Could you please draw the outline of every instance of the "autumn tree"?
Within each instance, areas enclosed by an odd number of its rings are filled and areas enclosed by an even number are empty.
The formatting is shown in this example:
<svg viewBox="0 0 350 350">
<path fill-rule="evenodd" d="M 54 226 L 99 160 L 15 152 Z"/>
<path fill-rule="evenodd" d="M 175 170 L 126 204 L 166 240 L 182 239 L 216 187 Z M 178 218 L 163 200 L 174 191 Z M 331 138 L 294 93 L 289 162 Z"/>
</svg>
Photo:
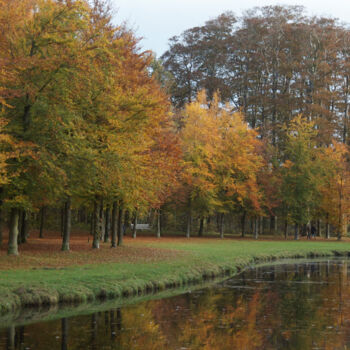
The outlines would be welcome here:
<svg viewBox="0 0 350 350">
<path fill-rule="evenodd" d="M 349 153 L 348 146 L 334 141 L 332 145 L 322 151 L 322 162 L 324 181 L 320 189 L 322 201 L 320 206 L 325 217 L 327 225 L 327 238 L 329 238 L 329 229 L 328 225 L 331 224 L 336 228 L 339 241 L 347 232 L 347 225 L 349 213 L 350 195 L 350 184 Z"/>
<path fill-rule="evenodd" d="M 182 131 L 182 137 L 184 158 L 182 179 L 187 192 L 188 218 L 187 236 L 189 236 L 192 212 L 196 212 L 202 217 L 216 212 L 220 213 L 220 222 L 221 237 L 223 237 L 223 221 L 225 213 L 240 212 L 256 212 L 260 210 L 260 196 L 257 181 L 257 174 L 262 164 L 262 160 L 258 153 L 258 142 L 255 131 L 249 129 L 239 113 L 231 113 L 229 105 L 221 106 L 219 96 L 215 93 L 212 100 L 208 100 L 203 90 L 198 96 L 197 101 L 187 105 L 185 111 L 185 125 Z"/>
<path fill-rule="evenodd" d="M 218 101 L 215 101 L 209 108 L 205 92 L 202 91 L 195 102 L 186 105 L 185 114 L 185 125 L 181 133 L 183 149 L 183 164 L 182 181 L 185 186 L 187 211 L 187 230 L 186 237 L 190 236 L 192 217 L 194 210 L 202 215 L 211 213 L 218 204 L 218 189 L 215 180 L 215 172 L 220 141 L 218 112 Z"/>
<path fill-rule="evenodd" d="M 290 124 L 286 131 L 287 131 L 284 153 L 284 161 L 281 169 L 282 175 L 281 192 L 280 196 L 287 210 L 287 215 L 295 226 L 295 239 L 299 239 L 299 232 L 301 225 L 308 223 L 312 217 L 314 211 L 320 198 L 320 194 L 318 190 L 322 177 L 319 150 L 316 146 L 316 139 L 317 133 L 314 127 L 315 123 L 309 121 L 298 115 Z"/>
<path fill-rule="evenodd" d="M 243 215 L 243 220 L 247 215 L 251 216 L 255 216 L 261 213 L 262 197 L 257 178 L 258 174 L 262 167 L 263 163 L 262 157 L 259 153 L 261 147 L 255 131 L 249 128 L 243 119 L 242 115 L 238 113 L 230 113 L 230 109 L 229 105 L 220 109 L 218 104 L 215 107 L 220 111 L 218 116 L 220 137 L 220 148 L 217 156 L 218 162 L 215 172 L 215 177 L 218 189 L 220 203 L 217 208 L 221 215 L 221 222 L 220 226 L 221 234 L 223 238 L 223 224 L 224 214 L 235 212 Z M 244 236 L 244 227 L 242 227 L 242 233 Z M 218 103 L 215 99 L 213 103 Z"/>
</svg>

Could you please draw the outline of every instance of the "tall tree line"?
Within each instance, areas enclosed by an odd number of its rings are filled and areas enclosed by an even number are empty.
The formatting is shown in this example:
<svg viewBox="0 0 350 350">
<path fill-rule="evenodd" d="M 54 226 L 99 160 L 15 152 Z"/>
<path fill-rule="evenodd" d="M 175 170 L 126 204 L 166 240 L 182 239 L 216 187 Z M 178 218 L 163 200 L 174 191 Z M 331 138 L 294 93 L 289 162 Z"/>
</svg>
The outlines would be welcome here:
<svg viewBox="0 0 350 350">
<path fill-rule="evenodd" d="M 225 13 L 201 26 L 188 29 L 181 34 L 170 39 L 169 50 L 164 53 L 161 59 L 166 70 L 172 73 L 174 82 L 171 88 L 172 100 L 175 106 L 183 107 L 185 103 L 192 101 L 201 89 L 206 89 L 209 99 L 218 90 L 224 102 L 229 102 L 238 110 L 242 111 L 252 128 L 258 128 L 262 138 L 267 137 L 274 145 L 281 141 L 280 135 L 283 124 L 290 121 L 298 114 L 302 114 L 315 122 L 319 131 L 320 142 L 329 144 L 334 136 L 348 144 L 349 74 L 349 45 L 350 33 L 347 27 L 335 19 L 306 16 L 303 6 L 266 6 L 252 9 L 239 18 L 230 12 Z"/>
<path fill-rule="evenodd" d="M 253 191 L 258 199 L 253 207 L 245 203 L 240 208 L 236 205 L 228 211 L 241 215 L 241 229 L 244 236 L 248 217 L 252 223 L 251 231 L 257 236 L 262 230 L 261 217 L 270 217 L 270 232 L 275 232 L 277 227 L 277 215 L 283 222 L 285 234 L 290 230 L 289 226 L 293 223 L 296 239 L 301 231 L 306 231 L 311 219 L 318 227 L 323 220 L 328 238 L 330 221 L 334 224 L 339 236 L 347 231 L 348 181 L 349 107 L 349 45 L 350 33 L 347 26 L 332 18 L 307 16 L 302 6 L 267 6 L 254 8 L 238 17 L 230 11 L 208 21 L 202 26 L 191 28 L 170 39 L 169 48 L 160 59 L 166 72 L 173 77 L 167 80 L 172 101 L 178 117 L 178 128 L 187 130 L 190 120 L 186 115 L 187 106 L 196 103 L 197 94 L 204 89 L 208 98 L 207 105 L 211 106 L 215 93 L 219 93 L 222 105 L 228 103 L 226 110 L 242 113 L 249 126 L 258 132 L 257 136 L 261 141 L 258 153 L 264 160 L 259 169 L 255 169 L 258 187 Z M 200 219 L 200 232 L 204 218 L 211 211 L 206 209 L 206 215 L 202 212 L 196 214 Z M 223 201 L 220 205 L 212 206 L 221 218 Z M 213 187 L 207 187 L 206 196 L 213 198 Z M 333 188 L 333 196 L 329 191 Z"/>
<path fill-rule="evenodd" d="M 30 216 L 40 213 L 42 237 L 45 216 L 53 208 L 59 208 L 63 250 L 69 250 L 72 215 L 77 213 L 89 222 L 93 248 L 98 249 L 101 241 L 115 247 L 122 244 L 124 228 L 133 222 L 135 238 L 137 219 L 147 215 L 156 227 L 157 238 L 161 236 L 163 228 L 179 220 L 188 238 L 192 235 L 194 226 L 202 236 L 206 227 L 214 225 L 222 238 L 231 228 L 232 216 L 237 220 L 242 235 L 249 231 L 257 238 L 263 231 L 264 222 L 270 219 L 270 232 L 283 225 L 286 236 L 292 224 L 296 239 L 310 224 L 323 222 L 328 235 L 331 224 L 340 238 L 345 233 L 350 209 L 350 182 L 348 138 L 348 30 L 334 19 L 307 17 L 301 7 L 272 7 L 256 8 L 239 18 L 230 13 L 226 13 L 200 27 L 192 28 L 171 39 L 169 49 L 162 57 L 162 64 L 149 52 L 139 51 L 138 41 L 129 29 L 113 24 L 110 10 L 104 1 L 70 0 L 0 0 L 0 223 L 6 219 L 9 226 L 8 254 L 18 254 L 18 244 L 26 241 Z"/>
<path fill-rule="evenodd" d="M 44 217 L 46 206 L 62 207 L 62 250 L 69 250 L 72 209 L 84 206 L 91 214 L 93 241 L 93 247 L 97 248 L 103 235 L 105 211 L 111 211 L 112 217 L 111 245 L 116 247 L 118 231 L 118 244 L 122 243 L 121 229 L 117 222 L 117 213 L 121 217 L 126 212 L 132 213 L 160 205 L 173 175 L 173 166 L 178 155 L 177 143 L 170 117 L 167 97 L 149 71 L 152 60 L 152 54 L 138 50 L 138 41 L 129 29 L 112 24 L 111 12 L 105 1 L 10 0 L 0 2 L 0 99 L 1 115 L 1 210 L 9 213 L 9 254 L 18 254 L 18 242 L 25 241 L 26 233 L 19 236 L 19 223 L 22 231 L 29 213 L 41 210 Z"/>
</svg>

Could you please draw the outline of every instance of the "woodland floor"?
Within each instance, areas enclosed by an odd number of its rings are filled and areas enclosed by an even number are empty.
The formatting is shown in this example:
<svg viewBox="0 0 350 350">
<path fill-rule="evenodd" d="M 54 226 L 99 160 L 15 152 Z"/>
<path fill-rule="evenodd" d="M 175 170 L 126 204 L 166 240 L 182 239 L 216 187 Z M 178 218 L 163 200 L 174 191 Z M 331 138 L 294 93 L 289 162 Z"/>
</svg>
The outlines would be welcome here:
<svg viewBox="0 0 350 350">
<path fill-rule="evenodd" d="M 45 232 L 45 238 L 39 239 L 37 230 L 32 230 L 28 242 L 19 246 L 20 255 L 16 257 L 7 257 L 7 243 L 6 236 L 0 250 L 0 270 L 27 269 L 63 268 L 73 266 L 90 265 L 116 263 L 152 263 L 168 261 L 184 258 L 189 252 L 183 250 L 184 244 L 202 244 L 207 246 L 215 242 L 220 244 L 221 240 L 215 237 L 193 237 L 189 239 L 178 236 L 163 237 L 160 239 L 155 238 L 153 234 L 148 232 L 141 232 L 136 239 L 131 239 L 130 234 L 124 237 L 124 243 L 122 247 L 118 247 L 114 249 L 110 248 L 110 243 L 100 243 L 100 249 L 91 249 L 92 239 L 90 235 L 83 231 L 74 231 L 71 237 L 69 252 L 61 252 L 61 246 L 62 240 L 59 232 L 51 231 Z M 235 244 L 246 242 L 277 242 L 288 244 L 288 241 L 295 241 L 290 236 L 287 242 L 283 237 L 264 236 L 260 236 L 258 241 L 255 240 L 250 237 L 242 238 L 238 236 L 228 236 L 223 241 L 229 241 Z M 336 237 L 329 240 L 319 237 L 309 241 L 305 237 L 301 237 L 299 241 L 305 241 L 306 244 L 336 242 Z M 350 242 L 350 238 L 347 237 L 337 244 Z M 180 249 L 175 248 L 180 244 Z"/>
</svg>

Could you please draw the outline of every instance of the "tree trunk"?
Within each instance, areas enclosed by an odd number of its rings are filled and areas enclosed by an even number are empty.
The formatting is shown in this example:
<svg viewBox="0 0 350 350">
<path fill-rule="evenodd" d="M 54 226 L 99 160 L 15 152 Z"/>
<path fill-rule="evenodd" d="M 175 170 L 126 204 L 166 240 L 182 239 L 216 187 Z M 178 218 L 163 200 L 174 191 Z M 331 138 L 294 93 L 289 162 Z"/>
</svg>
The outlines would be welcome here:
<svg viewBox="0 0 350 350">
<path fill-rule="evenodd" d="M 134 215 L 133 224 L 133 229 L 132 238 L 134 238 L 135 240 L 137 233 L 137 210 L 136 210 Z"/>
<path fill-rule="evenodd" d="M 100 218 L 101 220 L 100 213 L 100 203 L 98 199 L 97 198 L 94 202 L 94 222 L 93 239 L 92 248 L 95 249 L 99 249 L 101 229 L 101 225 Z"/>
<path fill-rule="evenodd" d="M 43 238 L 44 236 L 43 237 L 44 224 L 46 211 L 46 207 L 44 205 L 41 209 L 40 221 L 39 238 Z"/>
<path fill-rule="evenodd" d="M 200 223 L 199 227 L 198 236 L 201 237 L 203 236 L 204 224 L 204 217 L 201 217 L 200 219 Z"/>
<path fill-rule="evenodd" d="M 295 231 L 294 238 L 295 240 L 299 240 L 299 224 L 295 224 Z"/>
<path fill-rule="evenodd" d="M 9 234 L 8 251 L 8 255 L 18 255 L 18 234 L 19 214 L 19 209 L 15 208 L 12 208 L 10 214 L 10 221 Z"/>
<path fill-rule="evenodd" d="M 65 207 L 61 208 L 61 237 L 63 237 L 64 231 L 64 224 L 65 220 L 64 213 L 64 208 Z"/>
<path fill-rule="evenodd" d="M 105 228 L 104 241 L 106 244 L 109 240 L 110 224 L 110 208 L 108 205 L 105 212 Z"/>
<path fill-rule="evenodd" d="M 3 240 L 3 211 L 1 207 L 0 208 L 0 247 L 2 246 Z"/>
<path fill-rule="evenodd" d="M 330 225 L 328 221 L 328 214 L 327 214 L 326 229 L 326 239 L 330 239 Z"/>
<path fill-rule="evenodd" d="M 25 210 L 22 211 L 22 216 L 20 234 L 20 244 L 25 243 L 27 242 L 28 232 L 28 212 Z"/>
<path fill-rule="evenodd" d="M 257 239 L 258 239 L 259 233 L 259 217 L 257 216 L 255 217 L 254 230 L 254 238 Z"/>
<path fill-rule="evenodd" d="M 245 225 L 246 217 L 246 213 L 245 210 L 241 218 L 241 236 L 244 237 L 245 237 Z"/>
<path fill-rule="evenodd" d="M 118 225 L 117 230 L 118 240 L 117 244 L 118 246 L 122 246 L 123 244 L 123 233 L 124 235 L 123 228 L 123 219 L 122 221 L 123 214 L 123 210 L 122 205 L 119 206 L 118 219 Z"/>
<path fill-rule="evenodd" d="M 317 221 L 317 236 L 320 237 L 321 237 L 321 223 L 319 219 Z"/>
<path fill-rule="evenodd" d="M 223 239 L 224 237 L 224 213 L 221 213 L 220 216 L 220 238 Z"/>
<path fill-rule="evenodd" d="M 71 229 L 71 201 L 70 196 L 65 203 L 64 212 L 64 228 L 63 235 L 62 246 L 61 250 L 64 251 L 69 251 L 70 249 L 69 245 Z"/>
<path fill-rule="evenodd" d="M 102 242 L 104 241 L 105 229 L 104 211 L 104 207 L 103 200 L 102 198 L 100 203 L 99 218 L 99 222 L 100 226 L 99 231 L 99 237 Z"/>
<path fill-rule="evenodd" d="M 130 211 L 126 210 L 124 216 L 123 231 L 123 235 L 125 236 L 127 232 L 127 230 L 130 226 L 130 222 L 129 217 L 130 217 L 129 212 Z"/>
<path fill-rule="evenodd" d="M 190 238 L 191 230 L 192 214 L 192 209 L 191 198 L 189 198 L 188 213 L 187 219 L 187 223 L 186 238 Z"/>
<path fill-rule="evenodd" d="M 347 235 L 347 222 L 346 215 L 344 214 L 342 214 L 341 219 L 341 224 L 338 233 L 338 237 L 336 238 L 340 241 L 342 238 L 342 237 Z"/>
<path fill-rule="evenodd" d="M 158 209 L 157 212 L 157 238 L 160 238 L 161 236 L 161 209 Z"/>
<path fill-rule="evenodd" d="M 274 235 L 275 234 L 274 231 L 274 216 L 270 216 L 270 234 Z"/>
<path fill-rule="evenodd" d="M 285 220 L 284 227 L 284 234 L 286 240 L 288 236 L 288 220 Z"/>
<path fill-rule="evenodd" d="M 113 202 L 112 211 L 112 222 L 111 243 L 111 247 L 114 248 L 116 247 L 117 227 L 117 202 L 115 201 Z"/>
</svg>

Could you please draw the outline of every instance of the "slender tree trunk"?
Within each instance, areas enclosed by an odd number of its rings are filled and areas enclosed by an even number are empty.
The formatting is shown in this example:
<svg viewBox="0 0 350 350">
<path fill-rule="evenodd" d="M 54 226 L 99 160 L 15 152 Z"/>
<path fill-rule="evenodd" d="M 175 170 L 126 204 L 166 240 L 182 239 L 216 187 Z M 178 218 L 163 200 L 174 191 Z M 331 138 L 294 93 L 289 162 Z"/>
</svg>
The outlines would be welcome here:
<svg viewBox="0 0 350 350">
<path fill-rule="evenodd" d="M 0 206 L 0 247 L 2 246 L 3 240 L 3 210 Z"/>
<path fill-rule="evenodd" d="M 220 216 L 220 238 L 223 239 L 224 237 L 224 213 L 221 213 Z"/>
<path fill-rule="evenodd" d="M 275 235 L 274 228 L 274 216 L 270 216 L 270 234 Z"/>
<path fill-rule="evenodd" d="M 338 237 L 337 237 L 339 241 L 343 238 L 342 237 L 347 235 L 347 221 L 345 213 L 344 215 L 343 213 L 341 219 L 341 223 L 338 233 Z"/>
<path fill-rule="evenodd" d="M 108 205 L 105 212 L 105 228 L 104 241 L 106 244 L 109 240 L 110 224 L 110 208 Z"/>
<path fill-rule="evenodd" d="M 160 238 L 161 236 L 161 209 L 158 209 L 157 212 L 157 238 Z"/>
<path fill-rule="evenodd" d="M 19 209 L 15 208 L 12 208 L 10 214 L 10 221 L 9 234 L 8 251 L 8 255 L 18 255 L 18 236 L 19 230 L 18 232 L 19 216 Z"/>
<path fill-rule="evenodd" d="M 330 230 L 329 217 L 327 213 L 326 228 L 326 239 L 330 239 Z"/>
<path fill-rule="evenodd" d="M 288 221 L 286 218 L 284 225 L 284 234 L 286 240 L 288 236 Z"/>
<path fill-rule="evenodd" d="M 28 212 L 25 210 L 23 210 L 22 213 L 21 221 L 20 238 L 20 244 L 25 243 L 27 242 L 28 232 Z"/>
<path fill-rule="evenodd" d="M 295 224 L 295 233 L 294 238 L 295 240 L 299 240 L 299 224 Z"/>
<path fill-rule="evenodd" d="M 321 237 L 321 231 L 320 226 L 321 228 L 321 223 L 319 219 L 317 221 L 317 236 L 320 237 Z"/>
<path fill-rule="evenodd" d="M 45 220 L 46 208 L 44 205 L 41 209 L 40 221 L 39 238 L 43 238 L 44 224 Z"/>
<path fill-rule="evenodd" d="M 65 217 L 64 213 L 65 211 L 64 207 L 62 208 L 61 209 L 61 237 L 63 237 L 64 233 Z"/>
<path fill-rule="evenodd" d="M 71 198 L 69 197 L 66 202 L 65 204 L 64 223 L 64 230 L 63 235 L 62 246 L 61 250 L 64 251 L 68 251 L 70 250 L 69 241 L 70 243 L 71 223 Z"/>
<path fill-rule="evenodd" d="M 127 210 L 126 209 L 124 215 L 123 232 L 123 236 L 125 236 L 127 232 L 127 230 L 130 226 L 130 221 L 129 217 L 130 219 L 129 211 Z"/>
<path fill-rule="evenodd" d="M 93 239 L 92 248 L 95 249 L 99 249 L 100 239 L 101 228 L 101 224 L 100 219 L 101 219 L 100 214 L 100 203 L 98 199 L 95 199 L 94 204 L 94 222 Z"/>
<path fill-rule="evenodd" d="M 21 237 L 22 221 L 23 211 L 21 210 L 19 210 L 18 228 L 18 236 L 17 238 L 18 246 L 20 246 L 22 242 L 21 241 Z"/>
<path fill-rule="evenodd" d="M 258 239 L 259 233 L 259 229 L 258 231 L 259 225 L 259 217 L 257 216 L 255 217 L 254 230 L 254 238 L 257 239 Z"/>
<path fill-rule="evenodd" d="M 241 218 L 241 236 L 244 237 L 245 237 L 245 225 L 246 217 L 246 213 L 245 210 Z"/>
<path fill-rule="evenodd" d="M 265 217 L 261 216 L 259 218 L 259 225 L 260 229 L 259 230 L 259 234 L 262 235 L 264 234 L 264 218 Z"/>
<path fill-rule="evenodd" d="M 104 241 L 105 229 L 104 211 L 104 207 L 103 200 L 102 198 L 100 204 L 99 216 L 99 220 L 100 228 L 99 237 L 102 242 Z"/>
<path fill-rule="evenodd" d="M 132 238 L 134 238 L 135 240 L 137 233 L 137 210 L 135 210 L 133 221 L 133 229 Z"/>
<path fill-rule="evenodd" d="M 277 235 L 278 231 L 278 217 L 276 216 L 274 216 L 274 236 Z"/>
<path fill-rule="evenodd" d="M 186 236 L 186 238 L 190 238 L 191 230 L 192 214 L 192 207 L 191 198 L 189 198 L 188 207 L 187 225 Z"/>
<path fill-rule="evenodd" d="M 111 247 L 114 248 L 116 247 L 117 228 L 117 202 L 115 201 L 113 202 L 112 211 L 112 224 L 111 241 Z"/>
<path fill-rule="evenodd" d="M 118 229 L 117 227 L 118 240 L 117 244 L 118 246 L 122 246 L 123 244 L 123 219 L 122 221 L 123 215 L 123 210 L 122 205 L 119 206 L 118 221 Z"/>
<path fill-rule="evenodd" d="M 200 223 L 199 227 L 198 236 L 201 237 L 203 236 L 204 224 L 204 217 L 201 217 L 200 219 Z"/>
</svg>

